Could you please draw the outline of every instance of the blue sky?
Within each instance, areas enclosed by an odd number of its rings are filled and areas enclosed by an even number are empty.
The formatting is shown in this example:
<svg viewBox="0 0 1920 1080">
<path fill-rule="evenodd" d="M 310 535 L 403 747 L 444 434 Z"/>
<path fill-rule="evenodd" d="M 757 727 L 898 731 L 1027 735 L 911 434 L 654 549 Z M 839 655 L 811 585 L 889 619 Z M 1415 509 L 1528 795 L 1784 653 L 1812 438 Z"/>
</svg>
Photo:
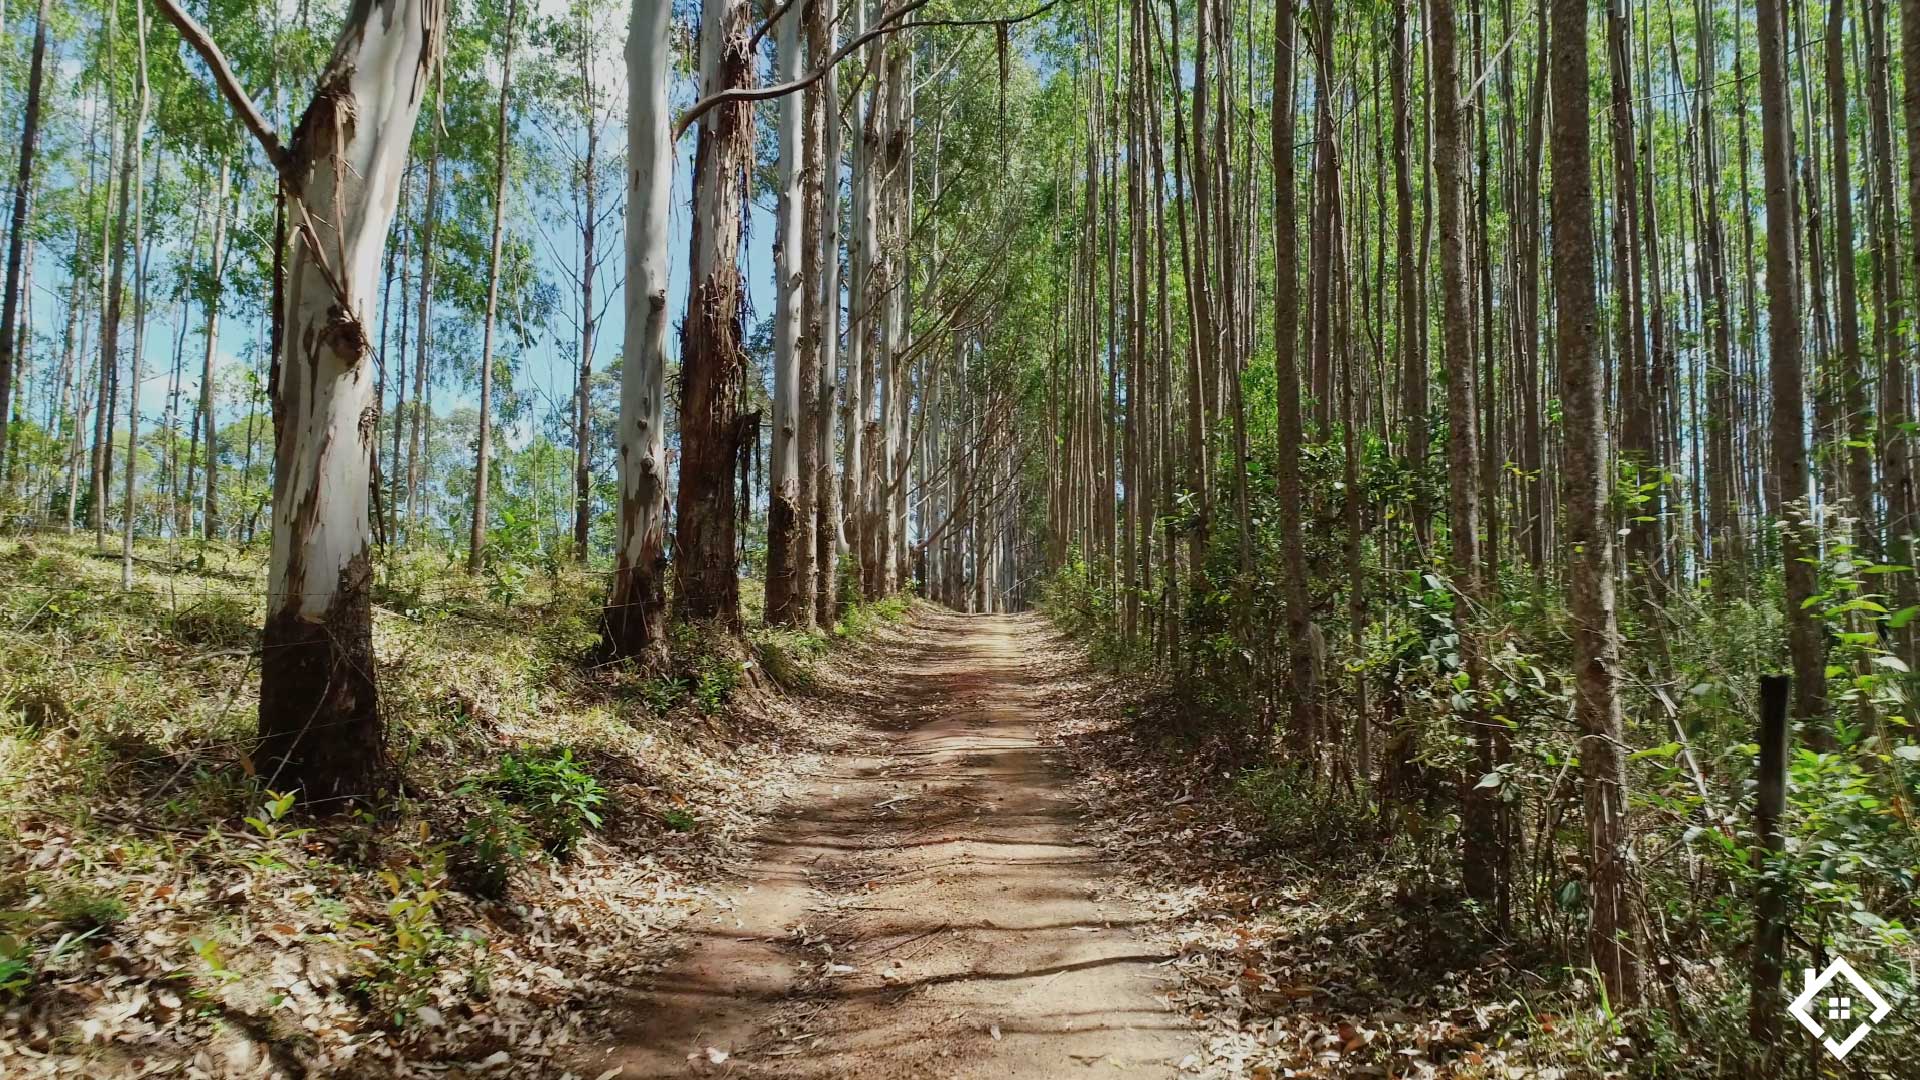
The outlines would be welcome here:
<svg viewBox="0 0 1920 1080">
<path fill-rule="evenodd" d="M 174 260 L 190 240 L 191 215 L 154 236 L 141 394 L 143 435 L 164 418 L 174 350 L 185 320 L 183 411 L 197 401 L 200 361 L 204 348 L 204 312 L 194 305 L 184 308 L 169 297 Z M 535 412 L 572 398 L 574 383 L 569 347 L 576 333 L 570 320 L 557 311 L 522 358 L 516 385 L 544 399 Z M 30 301 L 38 368 L 59 348 L 68 288 L 61 243 L 44 245 L 37 254 Z M 669 355 L 678 355 L 677 328 L 686 308 L 693 132 L 680 141 L 674 177 L 675 202 L 671 212 L 669 306 L 677 331 L 669 336 Z M 743 255 L 752 318 L 764 318 L 773 306 L 772 241 L 775 223 L 772 207 L 751 203 Z M 594 365 L 603 369 L 621 349 L 624 263 L 618 252 L 624 232 L 624 214 L 609 215 L 613 253 L 602 266 L 597 287 L 608 301 L 598 329 Z M 577 306 L 570 281 L 554 263 L 577 261 L 581 250 L 577 231 L 550 227 L 543 239 L 530 221 L 516 222 L 510 212 L 507 226 L 529 238 L 545 278 L 561 289 L 560 306 Z M 231 295 L 218 342 L 221 366 L 258 362 L 249 352 L 258 334 L 254 319 L 242 308 L 256 305 L 260 298 Z M 616 85 L 616 126 L 607 136 L 614 146 L 624 147 L 624 59 L 615 52 L 604 77 Z M 476 390 L 451 377 L 434 391 L 436 413 L 475 403 Z M 570 192 L 524 190 L 514 196 L 537 215 L 566 205 Z M 676 112 L 694 100 L 692 78 L 677 78 L 671 97 Z M 123 372 L 130 359 L 134 329 L 131 302 L 121 336 Z M 534 418 L 505 433 L 506 440 L 518 445 L 531 436 Z M 155 47 L 169 47 L 170 31 L 156 31 Z M 257 241 L 242 232 L 232 237 L 236 247 Z M 457 317 L 443 306 L 435 316 L 441 322 Z M 98 350 L 96 327 L 87 337 L 89 350 Z M 48 184 L 70 184 L 69 177 L 48 177 Z M 381 312 L 368 312 L 370 323 L 379 324 Z M 77 73 L 69 69 L 62 81 L 69 84 Z M 128 290 L 132 291 L 132 263 L 128 264 Z M 183 427 L 190 422 L 190 410 L 178 421 Z M 396 285 L 392 302 L 404 302 Z"/>
</svg>

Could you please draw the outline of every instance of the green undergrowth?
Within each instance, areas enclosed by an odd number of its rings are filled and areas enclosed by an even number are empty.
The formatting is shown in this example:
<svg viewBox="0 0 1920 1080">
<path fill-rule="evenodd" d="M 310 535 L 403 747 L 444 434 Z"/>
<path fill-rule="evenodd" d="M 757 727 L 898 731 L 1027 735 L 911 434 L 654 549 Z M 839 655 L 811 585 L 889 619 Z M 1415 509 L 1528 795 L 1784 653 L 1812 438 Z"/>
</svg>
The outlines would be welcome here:
<svg viewBox="0 0 1920 1080">
<path fill-rule="evenodd" d="M 1268 581 L 1236 585 L 1227 558 L 1216 559 L 1217 587 L 1181 597 L 1182 662 L 1169 662 L 1165 628 L 1145 621 L 1131 638 L 1123 632 L 1123 592 L 1073 556 L 1048 585 L 1045 607 L 1056 625 L 1085 646 L 1107 681 L 1121 683 L 1126 736 L 1189 797 L 1173 817 L 1203 803 L 1245 832 L 1246 842 L 1224 857 L 1260 869 L 1252 876 L 1311 895 L 1314 910 L 1366 909 L 1376 917 L 1343 931 L 1422 956 L 1417 978 L 1472 988 L 1460 1005 L 1524 999 L 1531 1011 L 1507 1018 L 1500 1039 L 1522 1040 L 1567 1075 L 1712 1076 L 1741 1072 L 1757 1053 L 1746 1024 L 1756 898 L 1764 887 L 1785 893 L 1789 926 L 1787 999 L 1801 988 L 1800 970 L 1844 955 L 1896 1008 L 1847 1061 L 1861 1075 L 1915 1075 L 1901 1048 L 1911 1042 L 1920 894 L 1920 749 L 1910 709 L 1918 684 L 1889 644 L 1916 609 L 1895 609 L 1887 576 L 1908 570 L 1862 563 L 1839 536 L 1824 547 L 1814 609 L 1828 647 L 1826 732 L 1796 731 L 1788 761 L 1785 853 L 1760 860 L 1754 823 L 1758 674 L 1785 667 L 1782 589 L 1778 574 L 1753 574 L 1738 591 L 1703 582 L 1671 590 L 1657 610 L 1622 599 L 1622 680 L 1635 941 L 1647 964 L 1643 999 L 1631 1009 L 1605 1001 L 1586 957 L 1592 896 L 1583 856 L 1586 827 L 1567 610 L 1555 589 L 1509 569 L 1481 619 L 1490 674 L 1479 701 L 1508 746 L 1492 772 L 1477 767 L 1461 707 L 1470 699 L 1443 568 L 1370 569 L 1366 634 L 1349 639 L 1346 597 L 1316 580 L 1315 607 L 1325 643 L 1310 767 L 1291 746 L 1284 605 Z M 1493 793 L 1508 859 L 1505 910 L 1474 898 L 1464 861 L 1463 809 L 1472 793 Z M 1825 1053 L 1785 1019 L 1794 1061 L 1818 1061 Z M 1444 949 L 1407 945 L 1406 926 L 1445 927 Z M 1255 601 L 1252 612 L 1235 609 L 1241 590 Z M 1214 541 L 1231 558 L 1231 537 Z"/>
<path fill-rule="evenodd" d="M 833 636 L 758 634 L 753 645 L 693 627 L 675 629 L 668 661 L 655 670 L 593 660 L 606 575 L 562 561 L 518 562 L 469 576 L 458 553 L 419 550 L 378 560 L 373 610 L 381 705 L 400 788 L 384 802 L 344 816 L 313 819 L 252 760 L 266 551 L 212 543 L 141 544 L 131 590 L 121 589 L 119 552 L 95 553 L 92 536 L 32 535 L 0 541 L 0 1041 L 56 1018 L 62 1035 L 42 1045 L 107 1072 L 164 1050 L 142 1040 L 165 1025 L 104 1042 L 80 1037 L 86 1018 L 121 1002 L 74 996 L 103 956 L 165 981 L 200 1024 L 235 1009 L 255 1016 L 309 1066 L 383 1031 L 381 1055 L 451 1052 L 453 1009 L 577 1026 L 578 1017 L 539 1005 L 611 957 L 693 896 L 697 880 L 752 823 L 752 808 L 780 759 L 821 737 L 754 672 L 772 654 L 793 670 L 817 670 L 857 628 L 905 610 L 897 601 L 855 610 Z M 286 958 L 298 958 L 309 999 L 286 996 Z"/>
<path fill-rule="evenodd" d="M 868 640 L 879 628 L 902 621 L 912 611 L 915 601 L 910 595 L 899 594 L 870 601 L 853 600 L 845 603 L 839 619 L 828 628 L 814 627 L 802 630 L 767 626 L 753 634 L 756 657 L 761 667 L 775 684 L 790 691 L 811 691 L 818 687 L 817 665 L 831 653 L 836 645 L 852 645 Z"/>
</svg>

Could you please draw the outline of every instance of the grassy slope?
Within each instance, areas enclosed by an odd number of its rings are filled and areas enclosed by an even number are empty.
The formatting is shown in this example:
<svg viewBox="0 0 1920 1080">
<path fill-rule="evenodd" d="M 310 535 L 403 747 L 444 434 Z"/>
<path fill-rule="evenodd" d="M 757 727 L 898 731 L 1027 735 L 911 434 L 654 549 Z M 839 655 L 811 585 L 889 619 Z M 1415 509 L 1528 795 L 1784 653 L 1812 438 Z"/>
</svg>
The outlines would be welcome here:
<svg viewBox="0 0 1920 1080">
<path fill-rule="evenodd" d="M 269 787 L 246 756 L 258 688 L 254 656 L 264 583 L 259 554 L 222 548 L 142 549 L 133 592 L 120 591 L 118 560 L 93 555 L 90 538 L 37 537 L 0 541 L 0 937 L 0 1018 L 0 1074 L 30 1076 L 76 1066 L 95 1075 L 258 1074 L 266 1057 L 289 1075 L 410 1076 L 435 1063 L 512 1062 L 512 1076 L 557 1073 L 567 1045 L 592 1029 L 591 1005 L 659 957 L 665 930 L 686 917 L 794 770 L 841 731 L 821 705 L 754 688 L 748 658 L 683 639 L 673 680 L 583 666 L 604 579 L 578 570 L 473 579 L 422 555 L 386 570 L 375 613 L 383 704 L 406 787 L 382 817 L 311 822 L 266 811 Z M 470 894 L 475 815 L 528 816 L 470 785 L 511 753 L 522 757 L 565 745 L 605 789 L 604 824 L 564 861 L 533 850 L 508 862 L 512 885 L 500 903 Z M 817 638 L 763 640 L 759 660 L 795 683 L 828 651 Z"/>
</svg>

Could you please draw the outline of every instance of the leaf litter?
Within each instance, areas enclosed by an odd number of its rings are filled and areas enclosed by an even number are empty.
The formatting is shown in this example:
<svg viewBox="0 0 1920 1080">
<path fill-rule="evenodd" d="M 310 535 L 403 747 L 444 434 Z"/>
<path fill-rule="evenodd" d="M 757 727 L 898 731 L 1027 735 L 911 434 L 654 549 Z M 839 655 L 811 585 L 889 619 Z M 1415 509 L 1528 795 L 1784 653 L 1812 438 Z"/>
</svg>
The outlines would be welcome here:
<svg viewBox="0 0 1920 1080">
<path fill-rule="evenodd" d="M 1201 1034 L 1202 1048 L 1180 1062 L 1181 1074 L 1204 1078 L 1377 1077 L 1416 1080 L 1461 1077 L 1564 1079 L 1624 1076 L 1623 1047 L 1593 1035 L 1599 1009 L 1578 984 L 1543 991 L 1496 946 L 1464 952 L 1459 943 L 1482 938 L 1449 925 L 1388 872 L 1366 873 L 1368 858 L 1355 853 L 1355 867 L 1330 867 L 1294 858 L 1262 837 L 1259 819 L 1204 754 L 1176 757 L 1152 724 L 1178 724 L 1174 715 L 1140 719 L 1152 710 L 1147 689 L 1093 672 L 1079 647 L 1062 637 L 1059 648 L 1034 664 L 1050 688 L 1045 734 L 1065 752 L 1077 775 L 1074 792 L 1088 816 L 1082 834 L 1123 868 L 1125 897 L 1153 913 L 1142 933 L 1178 953 L 1166 966 L 1178 980 L 1167 1000 Z M 1557 1021 L 1563 1029 L 1584 1028 L 1589 1042 L 1574 1056 L 1562 1045 L 1536 1045 L 1554 1036 Z M 1564 1022 L 1548 1009 L 1589 1014 Z M 1583 1058 L 1588 1064 L 1568 1068 L 1568 1057 Z"/>
<path fill-rule="evenodd" d="M 790 790 L 852 731 L 846 704 L 744 687 L 723 713 L 654 714 L 601 684 L 611 677 L 549 658 L 557 632 L 533 605 L 489 619 L 416 620 L 380 609 L 375 631 L 391 722 L 421 746 L 404 765 L 410 797 L 385 819 L 268 820 L 255 799 L 243 808 L 244 734 L 251 717 L 247 650 L 189 656 L 154 629 L 165 612 L 119 598 L 101 581 L 101 609 L 81 631 L 19 636 L 0 655 L 0 699 L 30 679 L 78 688 L 44 729 L 0 732 L 7 828 L 0 849 L 0 939 L 33 947 L 33 983 L 15 1002 L 0 998 L 0 1076 L 373 1078 L 544 1077 L 613 1080 L 621 1071 L 571 1068 L 604 1027 L 607 1003 L 670 958 L 678 925 L 723 906 L 717 884 L 736 870 L 746 841 Z M 490 902 L 450 884 L 444 858 L 470 824 L 454 788 L 502 751 L 563 741 L 575 746 L 607 788 L 607 820 L 564 861 L 534 856 L 518 868 L 506 898 Z M 103 763 L 96 758 L 103 738 L 123 738 L 130 753 Z M 819 662 L 822 667 L 861 662 L 842 651 Z"/>
</svg>

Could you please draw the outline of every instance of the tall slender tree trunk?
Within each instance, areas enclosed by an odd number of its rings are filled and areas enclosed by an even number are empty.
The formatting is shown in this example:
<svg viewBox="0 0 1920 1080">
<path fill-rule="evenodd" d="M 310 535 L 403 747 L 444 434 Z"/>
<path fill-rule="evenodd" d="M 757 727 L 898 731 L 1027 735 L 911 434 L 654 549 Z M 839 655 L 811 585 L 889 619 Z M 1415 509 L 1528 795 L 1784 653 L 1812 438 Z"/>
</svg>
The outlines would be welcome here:
<svg viewBox="0 0 1920 1080">
<path fill-rule="evenodd" d="M 1920 527 L 1920 499 L 1914 488 L 1909 399 L 1910 354 L 1915 338 L 1904 303 L 1903 268 L 1899 247 L 1901 234 L 1892 165 L 1894 138 L 1889 130 L 1882 137 L 1876 177 L 1883 241 L 1880 245 L 1887 300 L 1880 321 L 1888 327 L 1889 338 L 1883 359 L 1880 432 L 1884 490 L 1887 498 L 1887 554 L 1891 561 L 1908 566 L 1916 565 L 1915 531 Z M 1920 108 L 1920 0 L 1901 0 L 1902 64 L 1904 79 L 1902 98 L 1906 145 L 1907 198 L 1909 219 L 1920 204 Z M 1887 28 L 1886 0 L 1872 0 L 1879 46 L 1876 73 L 1885 101 L 1890 80 L 1890 32 Z M 1904 608 L 1920 601 L 1920 586 L 1913 573 L 1895 574 L 1895 601 Z M 1901 637 L 1902 652 L 1910 668 L 1920 659 L 1915 630 L 1910 622 Z M 1920 242 L 1915 242 L 1909 255 L 1920 265 Z"/>
<path fill-rule="evenodd" d="M 1713 94 L 1716 49 L 1710 12 L 1696 15 L 1698 64 L 1696 118 L 1701 143 L 1705 211 L 1701 214 L 1705 244 L 1708 319 L 1711 346 L 1706 375 L 1708 463 L 1707 474 L 1708 527 L 1711 540 L 1713 591 L 1723 599 L 1735 595 L 1744 560 L 1741 548 L 1743 533 L 1738 520 L 1739 499 L 1735 456 L 1736 416 L 1735 364 L 1725 236 L 1721 215 L 1719 147 L 1716 133 Z"/>
<path fill-rule="evenodd" d="M 1810 735 L 1825 712 L 1825 663 L 1821 629 L 1809 607 L 1816 592 L 1817 526 L 1808 483 L 1799 265 L 1795 239 L 1798 218 L 1794 196 L 1792 109 L 1787 65 L 1786 18 L 1781 0 L 1756 0 L 1762 125 L 1762 162 L 1766 218 L 1766 276 L 1768 296 L 1769 363 L 1773 412 L 1771 429 L 1773 498 L 1780 516 L 1789 642 L 1793 665 L 1795 717 Z"/>
<path fill-rule="evenodd" d="M 605 646 L 615 656 L 653 661 L 665 655 L 665 383 L 669 222 L 673 155 L 668 97 L 672 58 L 669 42 L 672 0 L 635 0 L 632 6 L 627 47 L 628 121 L 624 336 L 617 458 L 621 494 L 616 567 L 603 627 Z"/>
<path fill-rule="evenodd" d="M 1871 438 L 1871 413 L 1860 351 L 1858 306 L 1859 302 L 1853 246 L 1855 235 L 1845 50 L 1846 0 L 1830 0 L 1825 45 L 1825 76 L 1832 159 L 1836 254 L 1836 312 L 1841 390 L 1847 417 L 1844 450 L 1850 509 L 1857 519 L 1856 540 L 1866 557 L 1878 561 L 1881 547 L 1875 522 L 1878 511 L 1873 484 L 1873 456 Z"/>
<path fill-rule="evenodd" d="M 802 360 L 806 282 L 802 270 L 806 241 L 804 234 L 803 97 L 790 92 L 777 100 L 778 177 L 774 243 L 775 305 L 773 332 L 773 380 L 765 598 L 765 619 L 770 625 L 803 626 L 811 621 L 811 604 L 801 587 L 801 546 L 807 541 L 801 519 Z M 780 17 L 775 36 L 775 82 L 788 83 L 799 76 L 802 8 L 807 0 L 796 0 Z"/>
<path fill-rule="evenodd" d="M 746 366 L 741 323 L 745 289 L 738 265 L 740 222 L 753 143 L 750 104 L 729 101 L 701 116 L 696 146 L 688 310 L 683 332 L 680 414 L 681 460 L 677 506 L 675 618 L 692 621 L 714 620 L 735 633 L 740 629 L 736 542 L 735 468 L 745 444 L 747 425 L 740 406 Z M 749 85 L 753 62 L 748 47 L 750 7 L 741 0 L 703 0 L 699 66 L 703 96 Z"/>
<path fill-rule="evenodd" d="M 837 615 L 837 557 L 845 546 L 834 471 L 835 422 L 838 381 L 840 320 L 840 157 L 842 148 L 837 74 L 832 69 L 812 91 L 817 95 L 812 130 L 819 133 L 818 259 L 819 263 L 817 306 L 819 347 L 819 372 L 813 418 L 818 466 L 815 485 L 816 506 L 815 615 L 820 626 L 831 627 Z M 812 65 L 822 64 L 833 53 L 837 18 L 836 0 L 812 0 L 808 24 L 808 47 Z"/>
<path fill-rule="evenodd" d="M 583 564 L 589 556 L 592 515 L 592 381 L 598 326 L 598 312 L 595 297 L 596 273 L 599 262 L 599 161 L 601 130 L 600 115 L 596 107 L 595 72 L 591 63 L 594 47 L 583 17 L 579 47 L 581 89 L 586 142 L 582 181 L 585 214 L 582 219 L 581 322 L 581 346 L 575 407 L 574 521 L 573 534 L 576 556 Z"/>
<path fill-rule="evenodd" d="M 877 38 L 866 46 L 864 60 L 866 93 L 853 96 L 851 175 L 847 350 L 847 385 L 843 410 L 845 436 L 842 511 L 847 556 L 852 562 L 850 577 L 856 589 L 862 592 L 872 568 L 868 540 L 870 528 L 870 432 L 875 390 L 873 334 L 877 323 L 875 176 L 879 139 L 878 103 L 883 95 L 886 70 L 881 61 L 881 43 Z M 852 0 L 850 33 L 857 38 L 865 30 L 867 0 Z"/>
<path fill-rule="evenodd" d="M 1409 0 L 1394 0 L 1394 62 L 1389 66 L 1394 115 L 1394 165 L 1396 192 L 1396 297 L 1398 321 L 1396 341 L 1401 357 L 1405 458 L 1417 478 L 1424 474 L 1431 440 L 1428 430 L 1428 366 L 1421 329 L 1424 313 L 1419 282 L 1420 268 L 1415 259 L 1411 129 L 1408 101 L 1413 49 L 1407 21 Z M 1412 526 L 1417 543 L 1423 548 L 1431 542 L 1431 508 L 1424 493 L 1426 485 L 1415 483 L 1411 509 Z"/>
<path fill-rule="evenodd" d="M 912 53 L 905 39 L 890 33 L 887 52 L 890 75 L 888 82 L 884 206 L 887 268 L 881 363 L 885 383 L 881 419 L 885 451 L 878 474 L 883 479 L 876 492 L 876 517 L 882 523 L 875 543 L 880 568 L 878 596 L 903 588 L 908 454 L 907 428 L 911 398 L 906 353 L 912 268 L 910 259 L 913 161 L 910 148 L 914 102 Z"/>
<path fill-rule="evenodd" d="M 138 440 L 140 428 L 140 405 L 148 310 L 147 273 L 152 246 L 145 243 L 145 185 L 138 181 L 145 148 L 144 137 L 151 99 L 147 51 L 147 17 L 144 3 L 136 3 L 138 95 L 132 144 L 135 164 L 133 202 L 134 294 L 135 298 L 134 329 L 128 389 L 128 428 L 121 539 L 121 588 L 129 592 L 133 586 L 133 545 L 138 515 Z M 164 152 L 156 155 L 153 187 L 159 189 Z"/>
<path fill-rule="evenodd" d="M 1295 16 L 1291 2 L 1281 2 L 1275 10 L 1272 127 L 1276 283 L 1274 309 L 1278 439 L 1282 448 L 1296 448 L 1302 444 L 1301 381 L 1298 361 L 1299 299 L 1297 281 L 1297 227 L 1295 214 L 1294 97 Z M 1302 478 L 1298 453 L 1284 452 L 1278 455 L 1276 487 L 1283 550 L 1290 685 L 1289 745 L 1294 759 L 1313 770 L 1318 736 L 1317 682 L 1310 641 L 1311 621 L 1302 526 Z"/>
<path fill-rule="evenodd" d="M 130 124 L 125 130 L 118 166 L 119 179 L 118 204 L 110 248 L 110 266 L 102 309 L 101 354 L 92 457 L 91 514 L 97 550 L 105 551 L 111 466 L 111 458 L 117 378 L 119 332 L 123 314 L 125 257 L 132 188 L 138 180 L 134 170 L 133 129 Z"/>
<path fill-rule="evenodd" d="M 426 425 L 430 417 L 428 394 L 434 280 L 435 236 L 439 207 L 441 150 L 439 124 L 434 123 L 428 165 L 427 189 L 421 227 L 421 263 L 415 346 L 413 404 L 409 419 L 409 445 L 406 469 L 406 494 L 409 543 L 416 541 L 422 518 L 420 491 L 424 468 Z"/>
<path fill-rule="evenodd" d="M 1483 601 L 1480 552 L 1480 485 L 1476 472 L 1478 457 L 1478 415 L 1471 334 L 1472 320 L 1471 283 L 1467 244 L 1467 147 L 1463 126 L 1467 110 L 1461 94 L 1456 21 L 1452 0 L 1429 0 L 1434 112 L 1434 156 L 1440 230 L 1440 280 L 1447 387 L 1451 565 L 1454 578 L 1454 621 L 1460 642 L 1460 664 L 1468 679 L 1467 706 L 1458 717 L 1473 746 L 1473 758 L 1463 785 L 1467 790 L 1463 820 L 1463 876 L 1471 896 L 1488 904 L 1498 897 L 1502 863 L 1496 817 L 1496 791 L 1479 783 L 1494 766 L 1494 745 L 1489 721 L 1479 697 L 1489 691 L 1479 637 L 1477 608 Z"/>
<path fill-rule="evenodd" d="M 23 252 L 28 240 L 28 202 L 34 179 L 33 167 L 37 140 L 50 7 L 49 0 L 40 0 L 28 79 L 27 97 L 20 144 L 6 262 L 4 296 L 0 298 L 0 463 L 8 460 L 11 402 L 16 363 L 25 360 L 15 355 L 15 342 L 23 291 L 20 283 Z"/>
<path fill-rule="evenodd" d="M 1597 255 L 1594 238 L 1587 26 L 1589 0 L 1553 0 L 1550 36 L 1553 114 L 1551 219 L 1555 246 L 1553 285 L 1564 438 L 1561 478 L 1566 514 L 1570 630 L 1575 652 L 1575 711 L 1581 736 L 1579 756 L 1585 783 L 1586 861 L 1593 897 L 1588 949 L 1612 1002 L 1629 1007 L 1638 997 L 1641 963 L 1629 937 L 1637 926 L 1630 899 L 1623 723 L 1618 693 L 1619 645 L 1614 612 L 1613 533 L 1607 513 L 1608 481 L 1604 378 L 1594 349 L 1601 333 L 1593 271 Z"/>
<path fill-rule="evenodd" d="M 493 200 L 493 216 L 486 310 L 484 318 L 479 387 L 478 424 L 472 509 L 467 572 L 476 574 L 483 565 L 489 521 L 489 495 L 491 458 L 493 375 L 510 148 L 510 111 L 514 34 L 519 11 L 519 0 L 509 0 L 502 49 L 502 71 L 496 123 L 497 135 Z"/>
<path fill-rule="evenodd" d="M 1183 277 L 1187 283 L 1186 418 L 1186 482 L 1195 506 L 1192 523 L 1188 526 L 1188 555 L 1194 590 L 1199 591 L 1205 580 L 1205 560 L 1211 529 L 1212 503 L 1211 448 L 1206 431 L 1207 411 L 1198 302 L 1194 291 L 1203 288 L 1204 274 L 1194 266 L 1199 246 L 1191 242 L 1185 178 L 1186 164 L 1185 110 L 1180 107 L 1178 78 L 1174 80 L 1174 203 Z M 1181 57 L 1177 0 L 1169 0 L 1170 18 L 1168 70 L 1178 71 Z M 1297 300 L 1276 297 L 1276 311 L 1291 301 L 1297 318 Z M 1292 267 L 1285 264 L 1280 282 L 1291 282 Z M 1292 33 L 1293 16 L 1287 15 L 1288 34 Z M 1292 77 L 1288 73 L 1285 85 L 1290 96 Z M 1276 71 L 1274 86 L 1279 91 L 1281 75 Z M 1290 181 L 1285 196 L 1292 199 Z M 1276 178 L 1276 199 L 1280 187 Z M 1291 65 L 1290 51 L 1285 61 Z"/>
<path fill-rule="evenodd" d="M 1619 296 L 1616 306 L 1619 338 L 1620 457 L 1633 465 L 1637 484 L 1653 483 L 1656 464 L 1654 401 L 1646 359 L 1643 251 L 1639 244 L 1642 216 L 1654 212 L 1640 203 L 1639 154 L 1634 128 L 1631 46 L 1627 0 L 1607 0 L 1606 28 L 1614 170 L 1613 244 Z M 1650 581 L 1657 557 L 1657 503 L 1629 510 L 1628 521 L 1624 556 L 1637 578 Z M 1638 610 L 1646 610 L 1652 593 L 1634 589 Z"/>
<path fill-rule="evenodd" d="M 205 426 L 202 533 L 206 539 L 217 539 L 221 533 L 218 493 L 218 440 L 215 385 L 220 312 L 222 303 L 226 248 L 226 231 L 230 190 L 230 166 L 224 156 L 221 162 L 209 265 L 212 285 L 206 300 L 205 345 L 200 383 L 199 421 Z"/>
<path fill-rule="evenodd" d="M 408 207 L 411 203 L 412 185 L 410 171 L 403 176 L 398 212 L 398 228 L 403 234 L 399 256 L 399 298 L 400 314 L 396 348 L 397 362 L 393 373 L 394 399 L 391 424 L 391 446 L 388 468 L 390 472 L 385 508 L 386 516 L 384 542 L 397 546 L 400 542 L 405 492 L 405 468 L 402 448 L 407 426 L 409 369 L 408 362 L 409 335 L 411 320 L 413 234 L 408 219 Z"/>
</svg>

